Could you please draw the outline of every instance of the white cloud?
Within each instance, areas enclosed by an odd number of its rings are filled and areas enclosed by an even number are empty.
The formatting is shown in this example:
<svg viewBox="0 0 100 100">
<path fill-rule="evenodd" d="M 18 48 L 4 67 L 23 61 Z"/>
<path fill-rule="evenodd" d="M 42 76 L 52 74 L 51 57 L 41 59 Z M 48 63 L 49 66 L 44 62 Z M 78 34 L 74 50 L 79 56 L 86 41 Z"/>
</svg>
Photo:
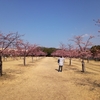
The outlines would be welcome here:
<svg viewBox="0 0 100 100">
<path fill-rule="evenodd" d="M 84 35 L 81 36 L 83 37 L 88 37 L 89 35 L 88 34 L 84 34 Z"/>
</svg>

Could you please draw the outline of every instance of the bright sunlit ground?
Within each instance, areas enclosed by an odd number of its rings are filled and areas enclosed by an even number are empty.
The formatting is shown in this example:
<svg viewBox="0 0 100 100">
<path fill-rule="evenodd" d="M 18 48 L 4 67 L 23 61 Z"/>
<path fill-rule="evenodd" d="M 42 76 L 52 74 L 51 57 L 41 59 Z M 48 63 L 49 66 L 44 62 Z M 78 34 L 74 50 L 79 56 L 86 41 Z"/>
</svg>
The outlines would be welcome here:
<svg viewBox="0 0 100 100">
<path fill-rule="evenodd" d="M 85 60 L 86 71 L 85 73 L 81 72 L 81 63 L 79 59 L 72 59 L 72 64 L 73 65 L 69 66 L 69 59 L 67 58 L 65 59 L 65 63 L 63 67 L 63 72 L 58 72 L 58 67 L 57 58 L 50 57 L 36 58 L 35 56 L 33 63 L 32 62 L 32 58 L 30 57 L 29 56 L 26 60 L 26 66 L 23 66 L 23 58 L 18 58 L 17 60 L 13 60 L 12 58 L 7 59 L 7 61 L 3 61 L 3 76 L 0 76 L 0 100 L 100 100 L 100 62 L 90 61 L 88 64 Z"/>
</svg>

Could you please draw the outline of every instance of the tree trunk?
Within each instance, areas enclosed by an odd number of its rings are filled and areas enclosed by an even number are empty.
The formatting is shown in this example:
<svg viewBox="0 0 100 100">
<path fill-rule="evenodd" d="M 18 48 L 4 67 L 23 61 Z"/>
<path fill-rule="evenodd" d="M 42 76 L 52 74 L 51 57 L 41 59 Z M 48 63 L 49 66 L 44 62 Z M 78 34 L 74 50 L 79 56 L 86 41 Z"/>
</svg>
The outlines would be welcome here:
<svg viewBox="0 0 100 100">
<path fill-rule="evenodd" d="M 87 63 L 89 63 L 89 58 L 87 58 Z"/>
<path fill-rule="evenodd" d="M 24 56 L 23 60 L 24 58 L 24 67 L 26 64 L 26 57 Z"/>
<path fill-rule="evenodd" d="M 71 57 L 69 60 L 69 65 L 71 65 Z"/>
<path fill-rule="evenodd" d="M 32 57 L 32 64 L 33 62 L 33 55 Z"/>
<path fill-rule="evenodd" d="M 0 74 L 2 77 L 2 56 L 0 56 Z"/>
<path fill-rule="evenodd" d="M 85 72 L 85 63 L 83 59 L 82 60 L 82 72 Z"/>
</svg>

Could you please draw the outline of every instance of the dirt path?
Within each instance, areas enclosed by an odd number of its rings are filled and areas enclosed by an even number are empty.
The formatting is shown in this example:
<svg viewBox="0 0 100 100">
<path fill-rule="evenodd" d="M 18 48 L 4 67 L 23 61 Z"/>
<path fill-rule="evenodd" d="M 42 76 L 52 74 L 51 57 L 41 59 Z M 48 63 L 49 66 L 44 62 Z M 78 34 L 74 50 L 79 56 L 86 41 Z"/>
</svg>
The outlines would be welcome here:
<svg viewBox="0 0 100 100">
<path fill-rule="evenodd" d="M 7 81 L 1 82 L 0 87 L 0 100 L 100 100 L 98 90 L 97 92 L 88 90 L 91 88 L 87 85 L 78 85 L 78 82 L 82 83 L 80 82 L 79 77 L 81 76 L 80 74 L 76 74 L 71 70 L 66 69 L 65 71 L 65 67 L 63 72 L 58 72 L 57 69 L 58 67 L 57 62 L 55 58 L 52 58 L 46 57 L 35 63 L 34 62 L 34 66 L 24 68 L 21 68 L 21 72 L 22 70 L 26 70 L 22 72 L 24 73 L 17 73 L 17 75 L 15 76 L 11 75 L 14 77 L 8 76 L 12 79 L 7 79 Z"/>
</svg>

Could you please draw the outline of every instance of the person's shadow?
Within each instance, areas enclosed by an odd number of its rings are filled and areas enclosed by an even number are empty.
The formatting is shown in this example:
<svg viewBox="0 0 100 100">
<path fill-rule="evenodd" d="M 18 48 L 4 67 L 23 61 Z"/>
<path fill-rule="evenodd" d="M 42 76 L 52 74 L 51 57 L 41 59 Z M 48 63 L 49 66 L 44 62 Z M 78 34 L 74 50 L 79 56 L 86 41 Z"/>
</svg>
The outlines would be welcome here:
<svg viewBox="0 0 100 100">
<path fill-rule="evenodd" d="M 59 69 L 56 69 L 54 70 L 59 71 Z"/>
</svg>

